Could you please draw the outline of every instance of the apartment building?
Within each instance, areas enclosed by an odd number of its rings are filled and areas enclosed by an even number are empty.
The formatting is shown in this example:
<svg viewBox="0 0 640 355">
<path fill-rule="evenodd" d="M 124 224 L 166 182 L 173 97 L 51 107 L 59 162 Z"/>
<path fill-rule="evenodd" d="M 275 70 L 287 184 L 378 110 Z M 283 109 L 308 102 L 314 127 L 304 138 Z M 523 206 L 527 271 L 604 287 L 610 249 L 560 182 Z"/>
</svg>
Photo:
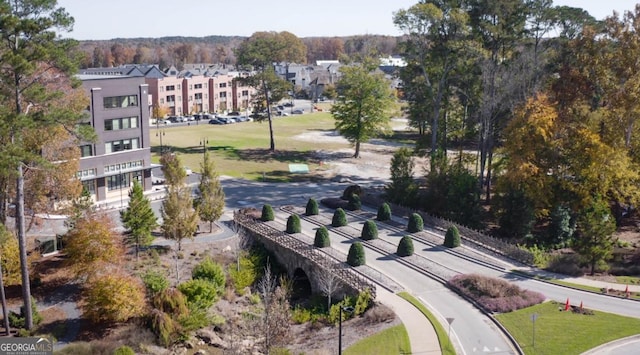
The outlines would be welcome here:
<svg viewBox="0 0 640 355">
<path fill-rule="evenodd" d="M 80 145 L 81 154 L 79 178 L 85 188 L 96 202 L 126 197 L 134 180 L 138 180 L 146 191 L 152 188 L 149 130 L 149 122 L 150 102 L 149 87 L 143 76 L 86 74 L 77 75 L 90 98 L 89 121 L 95 131 L 97 138 L 96 142 L 86 142 Z"/>
</svg>

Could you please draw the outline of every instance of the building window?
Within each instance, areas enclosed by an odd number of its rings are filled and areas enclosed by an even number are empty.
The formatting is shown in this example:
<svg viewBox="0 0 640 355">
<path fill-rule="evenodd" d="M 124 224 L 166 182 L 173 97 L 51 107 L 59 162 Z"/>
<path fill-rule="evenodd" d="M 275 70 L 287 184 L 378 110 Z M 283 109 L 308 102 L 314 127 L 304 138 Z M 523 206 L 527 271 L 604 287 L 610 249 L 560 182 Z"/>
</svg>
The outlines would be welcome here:
<svg viewBox="0 0 640 355">
<path fill-rule="evenodd" d="M 135 95 L 127 95 L 124 96 L 105 97 L 103 103 L 105 109 L 115 108 L 138 107 L 138 97 Z"/>
<path fill-rule="evenodd" d="M 159 89 L 160 92 L 163 92 L 164 91 L 164 87 L 162 86 L 160 86 Z"/>
<path fill-rule="evenodd" d="M 204 99 L 208 99 L 208 94 L 204 94 Z"/>
<path fill-rule="evenodd" d="M 175 102 L 175 96 L 173 95 L 169 96 L 167 96 L 166 99 L 167 103 Z"/>
<path fill-rule="evenodd" d="M 206 83 L 204 83 L 204 88 L 208 88 L 208 84 Z"/>
<path fill-rule="evenodd" d="M 86 170 L 78 171 L 76 175 L 77 175 L 77 178 L 82 179 L 84 179 L 96 176 L 96 169 L 88 169 Z"/>
<path fill-rule="evenodd" d="M 160 104 L 164 104 L 164 98 L 160 98 Z"/>
<path fill-rule="evenodd" d="M 90 144 L 86 145 L 84 145 L 80 146 L 81 157 L 84 157 L 93 156 L 93 146 Z"/>
<path fill-rule="evenodd" d="M 226 94 L 228 93 L 224 92 L 220 92 L 220 98 L 226 98 L 227 95 Z"/>
<path fill-rule="evenodd" d="M 130 174 L 126 173 L 121 173 L 119 174 L 107 177 L 107 186 L 108 190 L 112 190 L 127 189 L 130 187 Z"/>
<path fill-rule="evenodd" d="M 196 89 L 202 89 L 203 85 L 201 84 L 195 84 L 194 87 Z"/>
<path fill-rule="evenodd" d="M 242 92 L 242 96 L 248 96 L 249 94 L 248 90 L 243 90 Z"/>
<path fill-rule="evenodd" d="M 191 101 L 193 101 L 193 96 L 189 95 L 188 99 L 189 103 Z"/>
<path fill-rule="evenodd" d="M 196 100 L 202 100 L 202 98 L 203 94 L 201 93 L 197 93 L 194 95 Z"/>
<path fill-rule="evenodd" d="M 175 90 L 175 86 L 173 85 L 169 85 L 167 86 L 166 87 L 166 91 L 173 91 Z"/>
<path fill-rule="evenodd" d="M 141 160 L 137 160 L 139 161 L 132 161 L 124 163 L 117 164 L 104 166 L 104 173 L 106 174 L 110 172 L 118 171 L 135 169 L 139 168 L 143 166 L 143 161 Z"/>
<path fill-rule="evenodd" d="M 181 84 L 178 84 L 177 87 L 178 90 L 181 90 Z"/>
<path fill-rule="evenodd" d="M 112 141 L 105 143 L 105 154 L 113 153 L 122 151 L 138 149 L 139 147 L 139 138 L 133 138 L 131 139 L 124 139 L 120 140 Z"/>
<path fill-rule="evenodd" d="M 227 84 L 225 83 L 219 83 L 219 88 L 226 88 Z"/>
<path fill-rule="evenodd" d="M 191 84 L 189 84 L 189 88 L 187 89 L 192 90 L 193 89 L 193 85 Z"/>
<path fill-rule="evenodd" d="M 92 180 L 83 181 L 81 182 L 82 184 L 83 190 L 85 190 L 91 195 L 96 195 L 96 180 L 92 179 Z"/>
<path fill-rule="evenodd" d="M 105 131 L 119 130 L 123 129 L 136 128 L 138 127 L 138 117 L 136 116 L 134 117 L 127 117 L 123 118 L 109 119 L 104 121 Z"/>
</svg>

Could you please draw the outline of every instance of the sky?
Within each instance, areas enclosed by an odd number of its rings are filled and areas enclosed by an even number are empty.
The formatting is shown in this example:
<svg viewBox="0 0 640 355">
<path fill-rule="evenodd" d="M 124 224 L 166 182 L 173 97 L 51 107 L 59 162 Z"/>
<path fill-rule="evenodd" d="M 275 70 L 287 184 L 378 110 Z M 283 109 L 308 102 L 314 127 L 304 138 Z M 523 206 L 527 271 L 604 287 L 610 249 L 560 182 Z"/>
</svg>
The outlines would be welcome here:
<svg viewBox="0 0 640 355">
<path fill-rule="evenodd" d="M 369 34 L 390 35 L 396 36 L 401 34 L 392 21 L 393 13 L 400 9 L 406 9 L 418 2 L 417 0 L 325 0 L 315 1 L 293 0 L 177 0 L 111 0 L 104 2 L 92 0 L 58 0 L 58 5 L 65 8 L 75 19 L 74 31 L 60 35 L 81 40 L 101 40 L 117 38 L 180 36 L 202 37 L 211 35 L 236 36 L 248 36 L 259 31 L 288 31 L 300 38 L 318 36 L 343 36 Z M 621 14 L 626 10 L 632 10 L 640 0 L 554 0 L 552 4 L 584 8 L 597 19 L 602 19 L 616 10 Z"/>
</svg>

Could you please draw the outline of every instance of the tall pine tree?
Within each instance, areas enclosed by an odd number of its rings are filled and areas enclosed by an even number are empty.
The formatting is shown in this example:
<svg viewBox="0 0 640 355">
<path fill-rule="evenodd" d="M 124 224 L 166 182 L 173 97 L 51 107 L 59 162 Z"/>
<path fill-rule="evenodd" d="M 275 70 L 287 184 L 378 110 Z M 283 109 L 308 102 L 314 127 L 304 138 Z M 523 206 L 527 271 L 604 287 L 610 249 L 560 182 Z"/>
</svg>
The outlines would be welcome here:
<svg viewBox="0 0 640 355">
<path fill-rule="evenodd" d="M 157 219 L 151 207 L 151 204 L 148 198 L 144 196 L 141 184 L 135 179 L 134 183 L 129 195 L 130 199 L 127 209 L 121 212 L 121 219 L 124 227 L 128 229 L 127 244 L 135 244 L 136 256 L 136 260 L 138 259 L 139 249 L 140 246 L 148 246 L 153 239 L 151 232 L 157 225 Z"/>
<path fill-rule="evenodd" d="M 218 174 L 215 168 L 215 163 L 206 150 L 201 165 L 201 171 L 199 187 L 199 196 L 195 201 L 199 216 L 202 221 L 210 222 L 210 233 L 212 229 L 213 222 L 219 219 L 223 212 L 225 204 L 225 195 L 220 182 Z"/>
</svg>

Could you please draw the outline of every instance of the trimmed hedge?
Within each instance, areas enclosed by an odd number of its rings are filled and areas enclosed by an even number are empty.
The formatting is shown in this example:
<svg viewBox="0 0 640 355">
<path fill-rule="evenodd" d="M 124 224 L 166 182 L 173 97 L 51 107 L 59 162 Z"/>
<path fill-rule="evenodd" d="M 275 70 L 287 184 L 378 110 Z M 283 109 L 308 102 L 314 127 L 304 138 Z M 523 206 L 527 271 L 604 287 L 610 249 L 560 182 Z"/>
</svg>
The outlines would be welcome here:
<svg viewBox="0 0 640 355">
<path fill-rule="evenodd" d="M 412 213 L 409 218 L 407 230 L 409 231 L 407 232 L 414 233 L 419 232 L 423 230 L 423 220 L 421 216 L 417 213 Z"/>
<path fill-rule="evenodd" d="M 289 216 L 287 220 L 286 231 L 289 234 L 300 233 L 301 231 L 301 225 L 299 216 L 294 214 L 294 215 Z"/>
<path fill-rule="evenodd" d="M 274 218 L 274 213 L 273 209 L 270 204 L 265 204 L 262 209 L 261 220 L 265 222 L 268 221 L 273 221 L 275 217 Z"/>
<path fill-rule="evenodd" d="M 343 209 L 339 208 L 335 210 L 332 220 L 332 226 L 335 227 L 347 226 L 347 221 L 346 214 Z"/>
<path fill-rule="evenodd" d="M 319 213 L 319 209 L 318 204 L 316 200 L 312 198 L 310 198 L 307 203 L 306 208 L 305 215 L 307 216 L 318 215 Z"/>
<path fill-rule="evenodd" d="M 377 216 L 377 220 L 380 221 L 386 221 L 390 220 L 392 215 L 391 213 L 391 209 L 388 203 L 384 202 L 378 209 Z"/>
<path fill-rule="evenodd" d="M 453 225 L 447 229 L 444 240 L 444 246 L 451 248 L 459 247 L 461 245 L 461 241 L 459 233 L 459 231 L 455 225 Z"/>
<path fill-rule="evenodd" d="M 320 248 L 329 247 L 330 245 L 330 240 L 328 231 L 326 227 L 322 226 L 316 230 L 316 232 L 314 240 L 314 246 Z"/>
<path fill-rule="evenodd" d="M 413 255 L 414 251 L 414 248 L 412 238 L 409 236 L 404 236 L 400 241 L 400 242 L 397 249 L 397 255 L 402 257 L 409 256 Z"/>
<path fill-rule="evenodd" d="M 347 259 L 347 263 L 352 266 L 356 266 L 365 265 L 366 263 L 365 257 L 364 248 L 361 242 L 354 242 L 351 246 L 348 253 Z"/>
<path fill-rule="evenodd" d="M 341 197 L 342 200 L 350 200 L 351 196 L 355 194 L 359 196 L 361 196 L 363 192 L 362 188 L 358 185 L 351 185 L 347 187 L 346 187 Z"/>
<path fill-rule="evenodd" d="M 349 197 L 347 208 L 351 211 L 353 211 L 360 210 L 362 206 L 361 200 L 359 196 L 360 195 L 354 194 Z"/>
<path fill-rule="evenodd" d="M 361 233 L 361 238 L 364 240 L 372 240 L 377 238 L 378 236 L 378 231 L 376 223 L 372 220 L 367 220 L 364 224 Z"/>
</svg>

